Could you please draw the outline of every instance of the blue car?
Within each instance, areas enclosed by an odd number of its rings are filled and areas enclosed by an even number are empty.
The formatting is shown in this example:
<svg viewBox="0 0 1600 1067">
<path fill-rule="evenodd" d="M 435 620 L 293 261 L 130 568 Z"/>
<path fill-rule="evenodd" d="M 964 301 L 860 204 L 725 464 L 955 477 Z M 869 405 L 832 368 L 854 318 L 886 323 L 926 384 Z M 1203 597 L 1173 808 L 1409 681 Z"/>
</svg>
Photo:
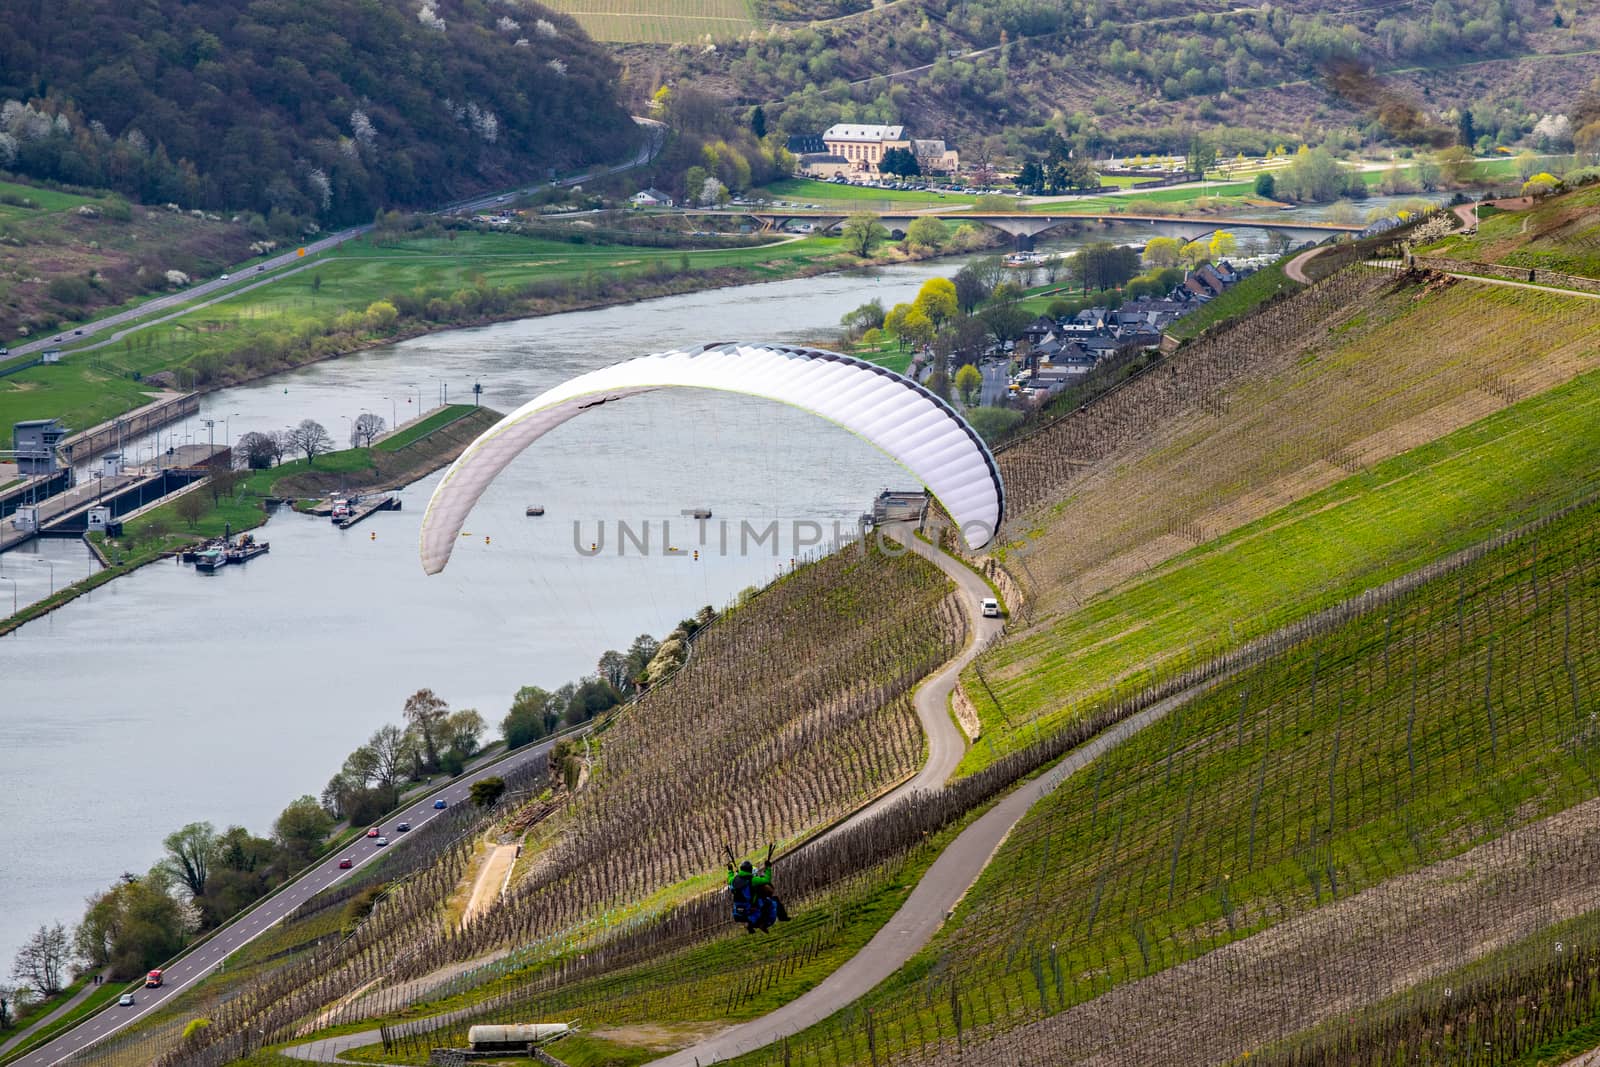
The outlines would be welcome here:
<svg viewBox="0 0 1600 1067">
<path fill-rule="evenodd" d="M 447 806 L 447 802 L 443 799 L 437 799 L 433 805 L 434 809 L 439 810 L 445 809 Z"/>
</svg>

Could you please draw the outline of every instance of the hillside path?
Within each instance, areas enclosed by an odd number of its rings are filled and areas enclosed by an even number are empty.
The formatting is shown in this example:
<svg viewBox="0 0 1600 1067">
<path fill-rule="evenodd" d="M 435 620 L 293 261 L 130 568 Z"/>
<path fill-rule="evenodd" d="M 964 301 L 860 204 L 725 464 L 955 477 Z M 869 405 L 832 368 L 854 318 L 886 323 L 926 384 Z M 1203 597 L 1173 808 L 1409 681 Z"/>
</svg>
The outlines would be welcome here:
<svg viewBox="0 0 1600 1067">
<path fill-rule="evenodd" d="M 1045 774 L 1012 791 L 955 838 L 931 865 L 900 909 L 860 952 L 804 995 L 763 1017 L 735 1026 L 679 1052 L 651 1062 L 654 1067 L 698 1067 L 731 1059 L 789 1036 L 824 1019 L 858 999 L 897 971 L 928 943 L 990 861 L 1014 825 L 1037 803 L 1067 779 L 1197 694 L 1201 686 L 1162 701 L 1114 725 L 1065 756 Z"/>
<path fill-rule="evenodd" d="M 1285 265 L 1284 272 L 1292 280 L 1303 285 L 1310 285 L 1314 283 L 1305 273 L 1305 267 L 1308 262 L 1322 251 L 1325 246 L 1318 245 L 1297 255 Z"/>
<path fill-rule="evenodd" d="M 478 874 L 462 919 L 463 927 L 475 917 L 500 900 L 505 885 L 517 856 L 518 850 L 516 844 L 503 844 L 494 847 Z"/>
</svg>

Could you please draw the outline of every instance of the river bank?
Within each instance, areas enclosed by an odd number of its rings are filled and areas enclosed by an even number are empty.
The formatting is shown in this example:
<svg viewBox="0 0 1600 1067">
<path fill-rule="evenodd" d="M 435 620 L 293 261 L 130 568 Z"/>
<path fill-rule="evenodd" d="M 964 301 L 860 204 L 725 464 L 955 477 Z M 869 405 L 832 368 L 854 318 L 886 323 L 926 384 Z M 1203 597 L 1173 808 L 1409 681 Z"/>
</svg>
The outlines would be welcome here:
<svg viewBox="0 0 1600 1067">
<path fill-rule="evenodd" d="M 267 379 L 299 367 L 442 331 L 623 305 L 673 295 L 915 262 L 944 253 L 884 244 L 874 255 L 858 257 L 845 250 L 840 239 L 813 235 L 742 247 L 693 249 L 563 242 L 538 236 L 467 229 L 417 235 L 369 235 L 349 242 L 277 280 L 226 296 L 112 344 L 66 355 L 62 362 L 0 379 L 0 425 L 31 418 L 60 418 L 70 426 L 98 425 L 147 402 L 150 387 L 205 393 Z M 989 246 L 999 237 L 988 231 L 970 236 L 965 252 Z"/>
<path fill-rule="evenodd" d="M 122 535 L 110 538 L 98 533 L 86 534 L 83 540 L 103 568 L 0 620 L 0 637 L 142 567 L 172 558 L 203 542 L 264 526 L 276 501 L 311 498 L 335 491 L 361 495 L 401 487 L 431 475 L 453 461 L 482 432 L 501 418 L 501 413 L 488 408 L 457 404 L 458 416 L 424 435 L 389 449 L 383 443 L 324 454 L 316 462 L 294 461 L 261 471 L 238 473 L 243 476 L 220 493 L 211 493 L 203 480 L 176 495 L 196 494 L 206 508 L 192 520 L 181 518 L 176 496 L 139 513 L 125 524 Z"/>
</svg>

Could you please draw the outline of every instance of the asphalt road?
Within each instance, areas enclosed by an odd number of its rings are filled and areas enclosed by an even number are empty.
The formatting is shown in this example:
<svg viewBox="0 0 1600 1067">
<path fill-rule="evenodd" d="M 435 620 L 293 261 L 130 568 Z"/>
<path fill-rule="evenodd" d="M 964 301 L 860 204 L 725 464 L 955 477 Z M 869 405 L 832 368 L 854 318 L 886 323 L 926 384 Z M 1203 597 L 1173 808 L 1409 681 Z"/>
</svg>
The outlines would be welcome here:
<svg viewBox="0 0 1600 1067">
<path fill-rule="evenodd" d="M 892 975 L 928 943 L 989 862 L 1010 831 L 1037 802 L 1050 794 L 1059 784 L 1204 689 L 1199 686 L 1157 704 L 1113 726 L 1063 758 L 1049 772 L 1011 792 L 952 841 L 929 868 L 900 909 L 856 955 L 801 997 L 755 1020 L 729 1028 L 684 1050 L 651 1062 L 653 1067 L 699 1067 L 731 1059 L 790 1036 L 846 1007 Z"/>
<path fill-rule="evenodd" d="M 367 838 L 359 839 L 304 872 L 282 890 L 238 916 L 203 943 L 164 969 L 164 984 L 161 988 L 138 990 L 134 1007 L 110 1006 L 39 1049 L 13 1062 L 26 1067 L 46 1067 L 153 1012 L 196 982 L 213 972 L 228 956 L 251 942 L 312 896 L 359 872 L 382 854 L 407 847 L 411 835 L 394 832 L 395 823 L 410 822 L 413 832 L 444 812 L 432 808 L 435 800 L 444 798 L 450 806 L 468 802 L 471 783 L 545 757 L 554 741 L 547 740 L 463 775 L 440 790 L 418 799 L 381 824 L 390 844 L 380 848 Z M 346 856 L 355 861 L 352 869 L 342 870 L 337 864 Z"/>
<path fill-rule="evenodd" d="M 199 282 L 179 291 L 150 299 L 128 309 L 12 347 L 8 359 L 66 345 L 76 345 L 121 326 L 208 296 L 225 296 L 246 281 L 259 282 L 269 280 L 287 268 L 306 265 L 311 256 L 339 245 L 372 229 L 371 223 L 333 233 L 253 265 L 241 268 L 226 281 L 220 278 Z M 637 152 L 627 162 L 546 183 L 562 187 L 572 187 L 599 177 L 620 173 L 648 163 L 660 151 L 666 128 L 658 121 L 635 116 L 634 121 L 646 130 L 647 136 Z M 456 202 L 438 209 L 434 214 L 462 214 L 484 209 L 545 187 L 539 184 Z M 134 331 L 119 333 L 118 338 Z"/>
<path fill-rule="evenodd" d="M 979 366 L 983 376 L 983 381 L 980 394 L 980 406 L 1003 406 L 1007 396 L 1009 384 L 1008 371 L 1010 360 L 1005 359 L 995 362 L 985 362 Z"/>
</svg>

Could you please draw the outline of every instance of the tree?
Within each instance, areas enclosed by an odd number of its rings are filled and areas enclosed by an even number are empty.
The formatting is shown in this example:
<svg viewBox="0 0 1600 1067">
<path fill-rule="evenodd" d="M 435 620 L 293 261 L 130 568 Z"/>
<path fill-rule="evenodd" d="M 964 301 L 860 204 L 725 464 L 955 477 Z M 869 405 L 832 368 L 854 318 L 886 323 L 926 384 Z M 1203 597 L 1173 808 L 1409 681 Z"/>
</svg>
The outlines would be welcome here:
<svg viewBox="0 0 1600 1067">
<path fill-rule="evenodd" d="M 1034 159 L 1028 159 L 1021 166 L 1015 179 L 1015 183 L 1020 190 L 1036 195 L 1042 194 L 1045 189 L 1045 171 L 1040 162 Z"/>
<path fill-rule="evenodd" d="M 183 910 L 167 891 L 167 886 L 160 877 L 147 876 L 127 884 L 119 894 L 122 907 L 121 924 L 111 951 L 111 967 L 114 978 L 124 979 L 134 977 L 176 954 L 182 948 L 187 922 Z"/>
<path fill-rule="evenodd" d="M 844 314 L 841 318 L 841 324 L 850 336 L 854 337 L 868 330 L 883 327 L 886 313 L 880 300 L 874 299 Z"/>
<path fill-rule="evenodd" d="M 940 278 L 932 278 L 922 284 L 914 301 L 914 307 L 921 312 L 936 329 L 956 316 L 960 312 L 955 285 L 950 279 Z"/>
<path fill-rule="evenodd" d="M 331 436 L 323 425 L 313 419 L 304 419 L 294 428 L 288 432 L 288 443 L 291 449 L 304 455 L 308 465 L 314 465 L 315 457 L 331 450 L 333 443 Z"/>
<path fill-rule="evenodd" d="M 448 705 L 429 688 L 417 690 L 405 703 L 404 714 L 407 722 L 416 733 L 422 744 L 422 752 L 427 767 L 434 768 L 438 766 L 440 729 L 448 713 Z"/>
<path fill-rule="evenodd" d="M 971 263 L 962 267 L 952 279 L 957 305 L 962 311 L 970 313 L 980 304 L 989 298 L 993 290 L 993 284 L 986 281 L 982 272 Z"/>
<path fill-rule="evenodd" d="M 585 679 L 574 689 L 568 703 L 564 718 L 569 725 L 576 726 L 621 703 L 623 698 L 616 688 L 603 678 L 597 676 Z"/>
<path fill-rule="evenodd" d="M 1237 248 L 1237 239 L 1231 232 L 1219 230 L 1212 235 L 1207 247 L 1210 259 L 1216 262 L 1234 253 Z"/>
<path fill-rule="evenodd" d="M 247 467 L 252 470 L 268 469 L 281 459 L 283 452 L 280 442 L 271 434 L 251 432 L 242 436 L 237 443 L 234 450 L 236 454 L 243 456 Z"/>
<path fill-rule="evenodd" d="M 1019 340 L 1034 316 L 1018 303 L 1007 303 L 988 308 L 982 313 L 981 318 L 988 331 L 998 343 Z"/>
<path fill-rule="evenodd" d="M 897 147 L 886 150 L 877 165 L 881 173 L 905 177 L 919 176 L 922 172 L 919 161 L 911 150 Z"/>
<path fill-rule="evenodd" d="M 1151 267 L 1162 268 L 1176 266 L 1180 260 L 1180 251 L 1184 243 L 1176 237 L 1159 236 L 1149 239 L 1143 251 L 1144 262 Z"/>
<path fill-rule="evenodd" d="M 502 778 L 497 776 L 490 776 L 473 783 L 470 788 L 470 795 L 473 805 L 480 808 L 492 807 L 506 791 L 506 784 Z"/>
<path fill-rule="evenodd" d="M 898 336 L 915 348 L 930 342 L 936 333 L 934 324 L 921 308 L 912 306 L 900 320 Z"/>
<path fill-rule="evenodd" d="M 524 686 L 518 690 L 506 715 L 502 721 L 501 730 L 508 749 L 518 748 L 549 733 L 552 725 L 552 719 L 548 716 L 552 696 L 540 687 Z"/>
<path fill-rule="evenodd" d="M 906 243 L 911 246 L 935 250 L 941 249 L 948 238 L 948 230 L 945 223 L 940 218 L 925 216 L 913 220 L 909 225 L 906 232 Z"/>
<path fill-rule="evenodd" d="M 468 759 L 479 751 L 482 733 L 487 729 L 487 724 L 476 709 L 466 708 L 452 713 L 444 722 L 442 732 L 449 749 Z"/>
<path fill-rule="evenodd" d="M 66 929 L 60 922 L 53 925 L 41 925 L 22 947 L 15 958 L 11 973 L 13 978 L 27 983 L 36 992 L 44 996 L 53 995 L 62 989 L 65 966 L 70 956 L 70 944 Z"/>
<path fill-rule="evenodd" d="M 1254 191 L 1257 196 L 1266 199 L 1272 199 L 1276 191 L 1276 182 L 1272 173 L 1263 171 L 1256 176 L 1254 183 Z"/>
<path fill-rule="evenodd" d="M 386 422 L 379 416 L 368 411 L 359 415 L 353 423 L 351 432 L 350 443 L 352 447 L 371 447 L 374 438 L 386 429 Z"/>
<path fill-rule="evenodd" d="M 725 203 L 729 197 L 729 191 L 727 187 L 721 180 L 714 176 L 708 176 L 699 188 L 697 195 L 698 203 L 704 206 L 719 206 Z"/>
<path fill-rule="evenodd" d="M 1196 179 L 1201 179 L 1207 171 L 1214 167 L 1216 160 L 1216 147 L 1200 135 L 1196 134 L 1191 136 L 1186 151 L 1186 172 Z"/>
<path fill-rule="evenodd" d="M 214 505 L 219 503 L 222 498 L 231 497 L 244 477 L 243 473 L 226 463 L 214 462 L 208 466 L 207 483 Z"/>
<path fill-rule="evenodd" d="M 1470 152 L 1476 141 L 1476 133 L 1472 114 L 1470 108 L 1463 106 L 1460 110 L 1457 122 L 1457 144 Z"/>
<path fill-rule="evenodd" d="M 845 248 L 859 257 L 866 257 L 877 244 L 889 236 L 887 229 L 882 225 L 877 215 L 869 212 L 860 212 L 850 215 L 842 227 L 841 234 Z"/>
<path fill-rule="evenodd" d="M 1136 274 L 1139 266 L 1139 253 L 1135 249 L 1113 245 L 1108 242 L 1094 242 L 1080 250 L 1075 257 L 1075 265 L 1085 292 L 1095 287 L 1102 291 L 1121 286 Z"/>
<path fill-rule="evenodd" d="M 409 732 L 393 724 L 385 724 L 377 729 L 363 748 L 356 751 L 361 754 L 359 764 L 370 764 L 370 777 L 382 785 L 394 785 L 402 776 L 405 770 L 415 766 L 418 754 L 415 741 Z M 366 757 L 370 752 L 370 762 Z"/>
<path fill-rule="evenodd" d="M 198 492 L 192 491 L 182 494 L 173 504 L 174 511 L 191 529 L 195 528 L 199 520 L 206 513 L 206 507 L 204 499 Z"/>
<path fill-rule="evenodd" d="M 284 853 L 297 863 L 308 862 L 321 852 L 334 825 L 333 821 L 313 796 L 303 795 L 286 806 L 274 822 L 273 837 Z"/>
<path fill-rule="evenodd" d="M 203 895 L 217 839 L 214 827 L 208 822 L 194 822 L 164 837 L 163 845 L 168 853 L 162 865 L 186 886 L 194 898 Z"/>
<path fill-rule="evenodd" d="M 1524 150 L 1517 155 L 1515 159 L 1516 170 L 1519 178 L 1524 182 L 1540 171 L 1540 158 L 1530 150 Z"/>
<path fill-rule="evenodd" d="M 983 376 L 976 366 L 969 364 L 965 364 L 958 369 L 955 375 L 954 382 L 956 388 L 961 395 L 965 405 L 969 407 L 974 406 L 979 396 L 983 383 Z"/>
<path fill-rule="evenodd" d="M 1208 251 L 1206 243 L 1198 241 L 1192 241 L 1184 244 L 1180 250 L 1180 261 L 1187 267 L 1192 268 L 1196 267 L 1207 258 Z"/>
<path fill-rule="evenodd" d="M 906 339 L 903 333 L 905 317 L 913 309 L 911 304 L 904 302 L 896 304 L 886 312 L 883 325 L 884 331 L 895 337 L 899 346 L 903 349 Z"/>
<path fill-rule="evenodd" d="M 752 111 L 750 122 L 751 131 L 757 140 L 765 139 L 767 133 L 767 122 L 765 110 L 758 104 Z"/>
</svg>

